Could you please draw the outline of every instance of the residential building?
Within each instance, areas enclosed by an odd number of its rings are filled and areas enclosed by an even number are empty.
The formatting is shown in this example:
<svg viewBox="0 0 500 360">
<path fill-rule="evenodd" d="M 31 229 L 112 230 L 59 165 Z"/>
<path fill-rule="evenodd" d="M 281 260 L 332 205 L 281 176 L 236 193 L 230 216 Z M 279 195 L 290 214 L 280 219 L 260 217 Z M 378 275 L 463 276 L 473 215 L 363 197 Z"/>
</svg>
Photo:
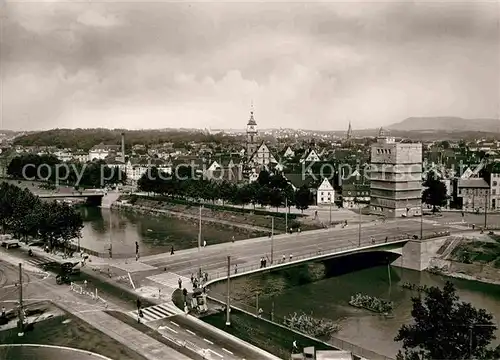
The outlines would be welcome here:
<svg viewBox="0 0 500 360">
<path fill-rule="evenodd" d="M 288 146 L 283 155 L 284 158 L 288 158 L 289 159 L 294 157 L 295 156 L 295 152 L 292 150 L 290 146 Z"/>
<path fill-rule="evenodd" d="M 325 204 L 333 204 L 335 200 L 335 191 L 333 186 L 328 178 L 324 178 L 317 190 L 317 203 L 318 205 Z"/>
<path fill-rule="evenodd" d="M 484 171 L 480 172 L 482 176 L 489 185 L 489 190 L 488 209 L 493 211 L 500 210 L 500 162 L 493 162 L 493 163 L 486 165 Z"/>
<path fill-rule="evenodd" d="M 309 151 L 305 153 L 305 156 L 299 161 L 302 163 L 312 162 L 316 162 L 321 161 L 320 157 L 316 151 L 317 150 L 311 149 Z"/>
<path fill-rule="evenodd" d="M 273 164 L 277 164 L 277 162 L 274 156 L 270 151 L 266 144 L 262 141 L 261 143 L 257 149 L 252 155 L 249 160 L 250 164 L 254 166 L 261 167 L 268 167 Z"/>
<path fill-rule="evenodd" d="M 462 210 L 467 211 L 484 211 L 485 206 L 488 202 L 489 195 L 490 191 L 490 186 L 485 179 L 481 178 L 470 178 L 468 179 L 458 179 L 457 188 L 457 196 L 461 205 Z"/>
<path fill-rule="evenodd" d="M 388 217 L 411 216 L 421 214 L 422 169 L 422 143 L 410 143 L 396 142 L 394 137 L 389 136 L 384 129 L 381 128 L 376 143 L 372 144 L 371 149 L 370 190 L 370 209 L 371 213 Z"/>
<path fill-rule="evenodd" d="M 73 153 L 73 160 L 75 160 L 81 163 L 87 163 L 89 160 L 89 153 L 86 152 L 82 150 L 77 150 L 77 151 Z"/>
<path fill-rule="evenodd" d="M 347 209 L 356 208 L 360 206 L 363 207 L 370 203 L 370 184 L 365 177 L 358 173 L 342 181 L 341 189 L 342 189 L 341 193 L 342 207 Z"/>
<path fill-rule="evenodd" d="M 112 155 L 121 156 L 122 156 L 121 151 L 121 146 L 119 145 L 106 145 L 102 143 L 101 143 L 97 145 L 96 145 L 89 150 L 89 161 L 98 160 L 103 160 L 107 157 Z"/>
</svg>

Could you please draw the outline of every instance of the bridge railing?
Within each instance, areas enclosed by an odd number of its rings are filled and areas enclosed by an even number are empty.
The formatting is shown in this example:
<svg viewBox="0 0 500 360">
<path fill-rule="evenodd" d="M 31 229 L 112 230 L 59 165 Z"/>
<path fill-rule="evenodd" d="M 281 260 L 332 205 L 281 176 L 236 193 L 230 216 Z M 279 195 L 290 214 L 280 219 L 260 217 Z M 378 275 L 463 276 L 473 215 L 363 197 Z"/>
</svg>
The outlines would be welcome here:
<svg viewBox="0 0 500 360">
<path fill-rule="evenodd" d="M 272 262 L 269 254 L 265 255 L 267 263 L 265 267 L 258 262 L 250 265 L 231 264 L 230 274 L 231 278 L 244 275 L 264 269 L 268 270 L 297 264 L 306 260 L 323 259 L 341 252 L 346 251 L 360 249 L 368 249 L 372 248 L 376 249 L 383 245 L 389 245 L 412 239 L 413 235 L 409 234 L 396 235 L 385 238 L 365 239 L 360 242 L 354 242 L 350 245 L 346 246 L 336 246 L 324 249 L 319 246 L 317 249 L 295 254 L 285 253 L 278 251 L 274 251 Z M 227 269 L 223 271 L 208 272 L 208 279 L 206 285 L 223 280 L 227 278 Z M 424 235 L 424 240 L 427 239 L 451 235 L 447 230 L 442 232 L 435 232 Z"/>
<path fill-rule="evenodd" d="M 293 254 L 276 251 L 275 252 L 271 263 L 270 255 L 266 254 L 266 266 L 263 266 L 259 263 L 247 265 L 231 264 L 230 274 L 231 278 L 242 275 L 262 269 L 274 269 L 291 265 L 295 265 L 306 260 L 321 259 L 341 252 L 363 248 L 368 248 L 372 247 L 377 248 L 383 245 L 388 245 L 411 239 L 410 235 L 400 235 L 389 237 L 386 242 L 385 239 L 371 241 L 366 239 L 360 243 L 354 243 L 348 246 L 340 246 L 324 249 L 319 247 L 315 250 Z M 208 273 L 209 280 L 207 284 L 223 280 L 227 278 L 227 270 Z"/>
</svg>

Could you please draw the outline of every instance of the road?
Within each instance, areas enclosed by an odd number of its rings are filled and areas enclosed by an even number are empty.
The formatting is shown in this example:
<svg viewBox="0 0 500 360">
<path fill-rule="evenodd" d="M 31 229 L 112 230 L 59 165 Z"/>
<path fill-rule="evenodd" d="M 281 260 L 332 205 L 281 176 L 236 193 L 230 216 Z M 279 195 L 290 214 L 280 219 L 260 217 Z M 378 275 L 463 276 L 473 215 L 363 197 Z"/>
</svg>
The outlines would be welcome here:
<svg viewBox="0 0 500 360">
<path fill-rule="evenodd" d="M 235 341 L 224 334 L 220 334 L 209 330 L 204 326 L 187 320 L 183 314 L 179 316 L 177 312 L 171 311 L 164 317 L 155 321 L 148 322 L 147 325 L 170 339 L 176 339 L 181 342 L 185 342 L 199 354 L 206 354 L 214 359 L 238 360 L 255 358 L 259 355 L 246 347 L 241 345 L 241 341 Z M 127 331 L 134 333 L 136 330 L 102 312 L 105 308 L 101 305 L 96 307 L 95 302 L 86 303 L 87 298 L 75 297 L 74 293 L 69 291 L 69 285 L 56 285 L 53 277 L 42 283 L 29 283 L 24 287 L 25 297 L 39 300 L 44 299 L 49 299 L 59 304 L 69 306 L 77 312 L 84 312 L 87 321 L 94 326 L 103 326 L 110 327 L 121 334 Z M 124 300 L 112 298 L 108 295 L 104 297 L 108 300 L 108 310 L 113 310 L 130 313 L 135 306 L 135 302 L 126 304 Z M 34 267 L 53 260 L 36 254 L 32 257 L 24 256 L 17 251 L 11 253 L 17 255 L 21 259 Z M 0 302 L 8 300 L 5 304 L 14 305 L 18 295 L 17 288 L 13 287 L 11 291 L 0 296 Z M 12 280 L 18 275 L 17 266 L 1 262 L 0 268 Z M 25 274 L 27 281 L 35 275 Z M 143 311 L 148 314 L 148 306 Z M 159 348 L 165 345 L 154 344 Z M 178 360 L 187 358 L 181 356 Z M 154 343 L 150 337 L 150 342 Z"/>
<path fill-rule="evenodd" d="M 140 262 L 159 268 L 166 268 L 168 272 L 187 278 L 198 272 L 200 266 L 203 272 L 207 272 L 210 278 L 215 278 L 221 276 L 227 272 L 227 256 L 230 255 L 232 264 L 231 273 L 236 270 L 240 272 L 260 266 L 260 260 L 263 256 L 268 259 L 268 265 L 273 261 L 281 261 L 285 255 L 286 261 L 290 261 L 290 254 L 293 260 L 300 258 L 313 256 L 322 253 L 330 252 L 334 249 L 353 247 L 360 245 L 371 245 L 372 236 L 376 243 L 384 242 L 387 236 L 389 242 L 405 234 L 420 236 L 420 219 L 407 219 L 403 220 L 363 224 L 361 228 L 361 237 L 359 237 L 359 225 L 348 226 L 344 228 L 337 227 L 333 229 L 291 234 L 284 234 L 275 236 L 273 241 L 269 238 L 252 239 L 229 244 L 219 244 L 200 249 L 192 249 L 180 251 L 173 255 L 165 254 L 154 255 L 142 258 Z M 423 235 L 443 231 L 458 231 L 457 227 L 438 223 L 432 224 L 424 221 L 423 228 Z"/>
</svg>

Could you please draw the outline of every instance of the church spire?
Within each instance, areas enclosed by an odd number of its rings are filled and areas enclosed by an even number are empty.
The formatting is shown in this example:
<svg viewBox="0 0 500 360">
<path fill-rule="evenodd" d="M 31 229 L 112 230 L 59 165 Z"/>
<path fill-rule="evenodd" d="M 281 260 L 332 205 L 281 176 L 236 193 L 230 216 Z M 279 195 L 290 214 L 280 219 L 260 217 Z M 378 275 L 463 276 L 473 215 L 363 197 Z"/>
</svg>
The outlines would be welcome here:
<svg viewBox="0 0 500 360">
<path fill-rule="evenodd" d="M 255 120 L 254 117 L 254 110 L 253 101 L 252 99 L 250 113 L 250 118 L 248 124 L 247 122 L 247 126 L 250 125 L 256 126 L 257 125 Z"/>
<path fill-rule="evenodd" d="M 352 130 L 351 121 L 349 121 L 348 129 L 347 132 L 346 136 L 347 140 L 350 140 L 352 137 Z"/>
</svg>

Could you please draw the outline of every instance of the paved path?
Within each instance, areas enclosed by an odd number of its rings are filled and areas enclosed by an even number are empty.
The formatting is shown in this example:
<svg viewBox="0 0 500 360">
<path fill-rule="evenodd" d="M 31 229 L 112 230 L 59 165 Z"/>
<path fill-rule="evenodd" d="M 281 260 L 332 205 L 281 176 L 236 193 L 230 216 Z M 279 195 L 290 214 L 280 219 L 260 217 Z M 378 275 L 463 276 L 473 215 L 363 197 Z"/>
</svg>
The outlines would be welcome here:
<svg viewBox="0 0 500 360">
<path fill-rule="evenodd" d="M 149 360 L 188 360 L 190 358 L 148 336 L 105 313 L 104 310 L 113 308 L 114 307 L 92 300 L 89 296 L 79 295 L 71 291 L 68 286 L 64 286 L 56 285 L 54 278 L 49 278 L 44 281 L 33 282 L 26 284 L 25 296 L 29 298 L 33 294 L 43 294 L 43 297 L 52 301 L 61 307 L 66 311 L 76 316 L 107 335 L 135 351 Z M 15 265 L 19 262 L 18 259 L 3 254 L 2 259 Z M 10 297 L 16 298 L 17 292 L 9 292 Z"/>
<path fill-rule="evenodd" d="M 151 277 L 155 280 L 162 282 L 161 288 L 163 293 L 164 302 L 144 309 L 145 317 L 141 322 L 179 345 L 204 356 L 208 359 L 212 358 L 234 360 L 252 359 L 257 358 L 262 359 L 277 360 L 279 359 L 266 352 L 242 341 L 191 316 L 187 316 L 171 303 L 171 293 L 178 284 L 179 275 L 162 272 L 161 277 Z M 68 312 L 81 314 L 81 318 L 100 330 L 108 328 L 108 335 L 124 336 L 136 330 L 117 320 L 108 322 L 105 318 L 110 316 L 102 312 L 105 308 L 102 302 L 96 305 L 95 301 L 91 303 L 91 307 L 82 307 L 82 302 L 90 298 L 83 295 L 76 295 L 68 291 L 69 287 L 63 285 L 59 286 L 55 285 L 55 290 L 64 292 L 64 296 L 56 296 L 46 291 L 40 291 L 52 301 L 68 303 L 67 297 L 77 300 L 69 302 L 74 304 L 75 308 L 67 307 Z M 158 347 L 158 343 L 169 350 L 170 348 L 161 343 L 150 342 L 143 342 L 147 345 L 145 351 L 151 351 L 156 357 L 143 355 L 151 360 L 164 359 L 186 359 L 186 357 L 179 357 L 174 353 L 169 358 L 168 351 Z M 44 253 L 40 250 L 34 249 L 35 256 L 21 261 L 32 269 L 37 270 L 34 265 L 39 265 L 51 260 L 63 261 L 56 255 Z M 7 256 L 16 266 L 21 260 L 2 250 L 2 259 Z M 124 312 L 136 320 L 137 316 L 134 304 Z M 96 321 L 95 315 L 87 315 L 96 311 L 104 314 L 102 323 Z M 123 311 L 108 301 L 109 309 Z M 135 345 L 133 340 L 124 342 L 125 345 Z M 158 293 L 158 286 L 151 289 L 151 293 Z M 122 324 L 124 333 L 119 329 L 118 323 Z M 143 341 L 142 336 L 147 336 L 141 333 L 139 345 Z M 190 280 L 184 277 L 184 283 L 188 284 Z M 141 263 L 133 261 L 138 264 L 138 269 L 142 269 Z M 109 259 L 115 265 L 116 261 Z M 77 259 L 64 259 L 68 261 Z"/>
</svg>

